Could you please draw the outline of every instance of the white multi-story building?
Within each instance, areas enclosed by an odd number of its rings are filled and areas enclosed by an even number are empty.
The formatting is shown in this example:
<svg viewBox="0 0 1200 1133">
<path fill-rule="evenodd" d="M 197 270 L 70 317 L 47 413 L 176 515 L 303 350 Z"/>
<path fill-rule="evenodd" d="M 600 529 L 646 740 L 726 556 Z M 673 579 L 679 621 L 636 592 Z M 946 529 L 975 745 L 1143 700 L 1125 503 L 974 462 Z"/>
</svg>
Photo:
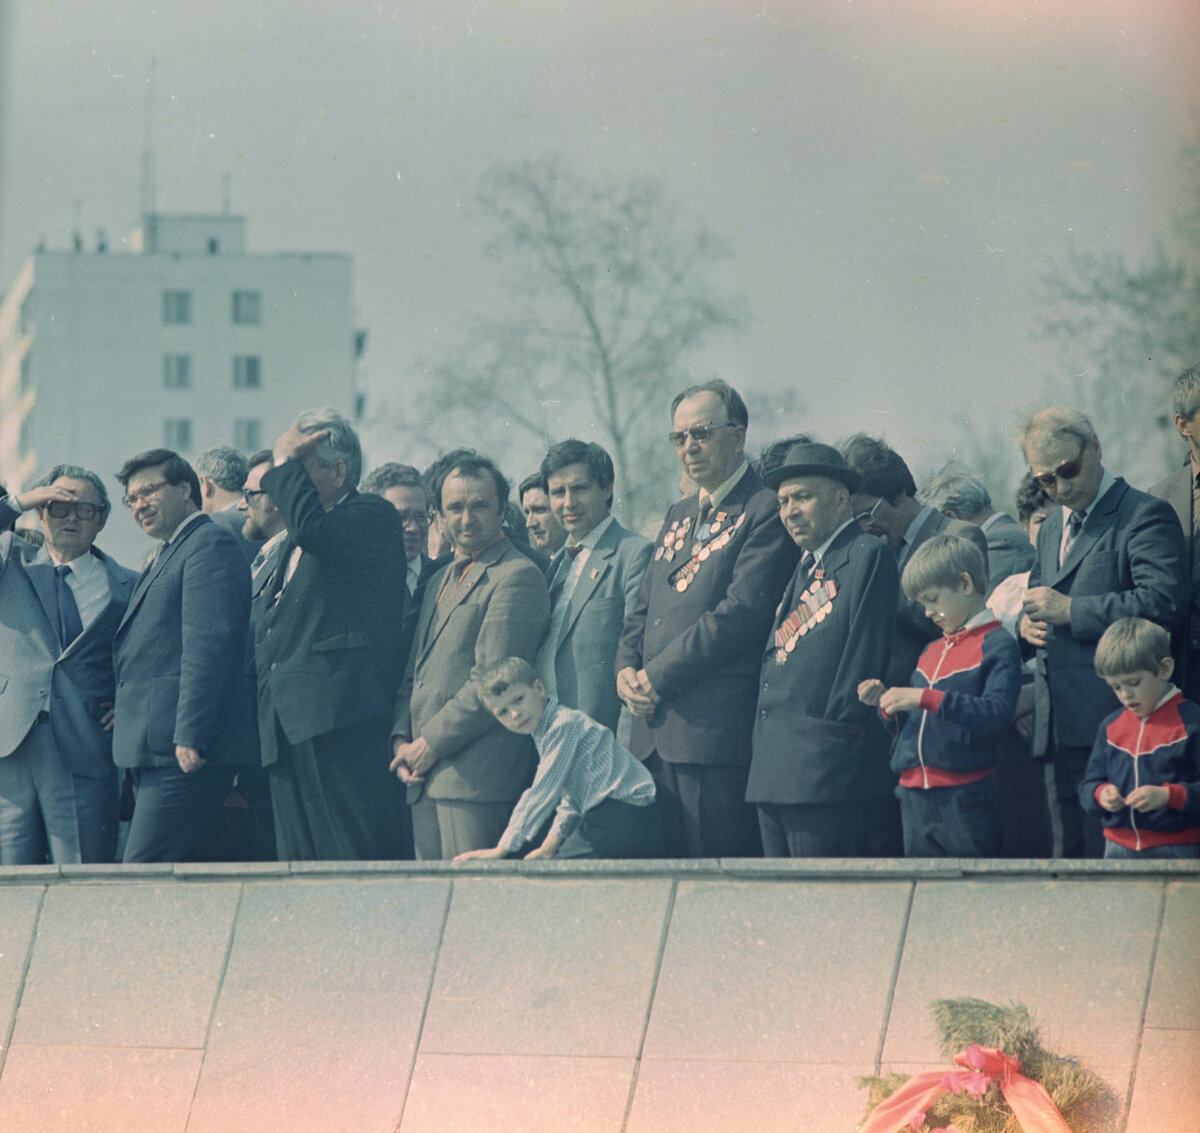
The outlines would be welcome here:
<svg viewBox="0 0 1200 1133">
<path fill-rule="evenodd" d="M 304 409 L 329 404 L 354 419 L 359 409 L 355 366 L 364 336 L 355 329 L 351 257 L 340 254 L 254 254 L 247 252 L 243 217 L 150 215 L 131 241 L 132 252 L 38 250 L 24 265 L 0 307 L 0 477 L 11 491 L 28 486 L 41 472 L 61 462 L 80 464 L 104 476 L 116 507 L 98 543 L 129 565 L 139 565 L 151 545 L 117 501 L 122 491 L 112 475 L 127 457 L 150 448 L 167 447 L 189 458 L 211 447 L 228 444 L 248 454 L 267 445 Z"/>
</svg>

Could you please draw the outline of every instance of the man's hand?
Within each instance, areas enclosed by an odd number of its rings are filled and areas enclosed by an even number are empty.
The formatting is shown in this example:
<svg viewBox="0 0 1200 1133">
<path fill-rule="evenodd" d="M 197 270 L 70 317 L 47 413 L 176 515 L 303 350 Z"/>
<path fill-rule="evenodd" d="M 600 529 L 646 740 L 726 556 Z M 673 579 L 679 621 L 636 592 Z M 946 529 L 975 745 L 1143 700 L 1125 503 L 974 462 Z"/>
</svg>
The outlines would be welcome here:
<svg viewBox="0 0 1200 1133">
<path fill-rule="evenodd" d="M 1169 795 L 1168 789 L 1164 786 L 1143 785 L 1136 788 L 1125 800 L 1126 805 L 1142 813 L 1164 808 L 1168 805 Z"/>
<path fill-rule="evenodd" d="M 627 705 L 634 716 L 647 717 L 651 715 L 661 700 L 646 674 L 646 669 L 636 670 L 632 666 L 622 669 L 617 675 L 617 691 L 620 698 Z"/>
<path fill-rule="evenodd" d="M 1105 810 L 1113 814 L 1125 807 L 1125 801 L 1116 787 L 1110 783 L 1106 783 L 1101 788 L 1096 796 L 1098 804 Z"/>
<path fill-rule="evenodd" d="M 456 856 L 451 860 L 454 862 L 462 862 L 472 860 L 489 860 L 503 858 L 506 852 L 498 847 L 492 848 L 475 850 L 464 852 Z"/>
<path fill-rule="evenodd" d="M 1025 615 L 1035 622 L 1040 621 L 1050 625 L 1070 625 L 1070 598 L 1050 587 L 1040 586 L 1024 591 L 1023 608 Z"/>
<path fill-rule="evenodd" d="M 206 760 L 200 756 L 199 750 L 195 748 L 177 744 L 175 750 L 176 758 L 180 768 L 185 774 L 192 774 L 206 765 Z"/>
<path fill-rule="evenodd" d="M 1050 633 L 1050 628 L 1046 622 L 1032 620 L 1028 615 L 1022 615 L 1019 624 L 1019 632 L 1021 637 L 1036 648 L 1045 648 Z"/>
<path fill-rule="evenodd" d="M 878 707 L 881 698 L 886 689 L 884 682 L 878 679 L 868 679 L 859 683 L 857 694 L 860 701 L 871 707 Z"/>
<path fill-rule="evenodd" d="M 42 507 L 46 504 L 57 501 L 66 502 L 74 502 L 79 498 L 76 491 L 60 485 L 45 485 L 36 487 L 24 492 L 9 497 L 12 504 L 23 512 Z"/>
<path fill-rule="evenodd" d="M 398 735 L 393 741 L 394 756 L 390 764 L 390 769 L 405 783 L 423 783 L 425 774 L 436 762 L 437 758 L 423 736 L 411 742 Z"/>
<path fill-rule="evenodd" d="M 880 698 L 879 707 L 886 715 L 894 715 L 901 712 L 913 712 L 919 709 L 920 705 L 921 690 L 909 687 L 894 687 L 885 691 Z"/>
<path fill-rule="evenodd" d="M 316 451 L 320 444 L 330 437 L 330 430 L 321 430 L 311 433 L 302 432 L 293 423 L 275 442 L 272 450 L 274 462 L 277 466 L 290 458 L 295 457 L 307 466 L 309 459 Z"/>
</svg>

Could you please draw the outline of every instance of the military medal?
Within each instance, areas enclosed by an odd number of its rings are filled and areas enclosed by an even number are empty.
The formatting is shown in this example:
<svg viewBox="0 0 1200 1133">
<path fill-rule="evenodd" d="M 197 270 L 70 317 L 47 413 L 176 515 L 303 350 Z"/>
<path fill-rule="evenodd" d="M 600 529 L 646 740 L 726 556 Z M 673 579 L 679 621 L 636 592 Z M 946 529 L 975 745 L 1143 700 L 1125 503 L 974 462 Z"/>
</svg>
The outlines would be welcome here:
<svg viewBox="0 0 1200 1133">
<path fill-rule="evenodd" d="M 734 524 L 723 531 L 719 535 L 696 547 L 688 562 L 684 563 L 670 580 L 677 591 L 682 593 L 688 588 L 698 570 L 700 565 L 729 544 L 734 535 L 746 519 L 746 514 L 742 513 Z M 718 520 L 725 519 L 725 513 L 719 513 Z"/>
<path fill-rule="evenodd" d="M 798 642 L 813 626 L 823 621 L 829 614 L 838 591 L 836 580 L 823 580 L 823 572 L 818 571 L 802 596 L 797 607 L 785 617 L 774 635 L 776 665 L 781 665 L 785 663 L 789 654 L 795 650 Z"/>
</svg>

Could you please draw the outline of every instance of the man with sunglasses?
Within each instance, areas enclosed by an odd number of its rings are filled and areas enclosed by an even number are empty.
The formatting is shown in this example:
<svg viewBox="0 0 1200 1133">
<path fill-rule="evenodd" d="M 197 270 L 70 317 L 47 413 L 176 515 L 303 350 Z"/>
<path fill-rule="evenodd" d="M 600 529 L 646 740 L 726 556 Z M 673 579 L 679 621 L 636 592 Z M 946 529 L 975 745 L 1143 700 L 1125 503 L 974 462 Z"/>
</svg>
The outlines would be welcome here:
<svg viewBox="0 0 1200 1133">
<path fill-rule="evenodd" d="M 633 714 L 630 748 L 653 774 L 673 856 L 761 856 L 757 812 L 745 801 L 762 650 L 779 600 L 801 554 L 780 521 L 777 499 L 747 463 L 744 454 L 748 412 L 739 393 L 720 379 L 683 390 L 673 401 L 670 439 L 686 476 L 699 488 L 668 511 L 644 575 L 636 603 L 625 621 L 616 656 L 617 693 Z"/>
<path fill-rule="evenodd" d="M 0 865 L 114 861 L 118 831 L 117 772 L 112 760 L 111 712 L 114 696 L 112 641 L 137 577 L 93 546 L 109 515 L 108 497 L 101 477 L 78 466 L 58 465 L 36 487 L 0 500 L 0 608 L 6 613 L 0 628 L 0 652 L 7 657 L 7 670 L 0 679 Z M 10 531 L 22 511 L 36 510 L 46 539 L 37 549 Z"/>
<path fill-rule="evenodd" d="M 1035 755 L 1054 761 L 1054 796 L 1050 799 L 1056 857 L 1103 857 L 1103 839 L 1098 821 L 1081 811 L 1076 790 L 1102 719 L 1121 707 L 1115 695 L 1094 670 L 1094 651 L 1101 635 L 1114 621 L 1127 616 L 1146 618 L 1173 632 L 1187 614 L 1188 578 L 1182 529 L 1169 504 L 1133 488 L 1103 468 L 1100 443 L 1088 418 L 1073 409 L 1056 405 L 1033 415 L 1023 430 L 1023 448 L 1032 475 L 1054 505 L 1039 531 L 1035 558 L 1024 599 L 1020 634 L 1038 655 L 1035 714 Z"/>
</svg>

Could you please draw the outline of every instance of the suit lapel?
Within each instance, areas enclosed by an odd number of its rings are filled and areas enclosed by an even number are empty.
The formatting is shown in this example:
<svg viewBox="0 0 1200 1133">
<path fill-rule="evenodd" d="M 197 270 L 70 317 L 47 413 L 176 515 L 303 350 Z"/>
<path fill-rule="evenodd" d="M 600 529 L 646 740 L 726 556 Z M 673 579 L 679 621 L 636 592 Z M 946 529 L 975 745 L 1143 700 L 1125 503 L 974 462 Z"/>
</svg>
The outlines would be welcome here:
<svg viewBox="0 0 1200 1133">
<path fill-rule="evenodd" d="M 1083 558 L 1089 553 L 1099 538 L 1111 525 L 1118 506 L 1128 487 L 1122 479 L 1118 479 L 1086 519 L 1062 564 L 1056 571 L 1051 585 L 1055 585 L 1078 567 Z M 1054 545 L 1055 556 L 1061 543 L 1062 525 L 1060 508 L 1058 527 L 1059 538 Z"/>
<path fill-rule="evenodd" d="M 620 537 L 626 532 L 615 520 L 588 555 L 584 567 L 583 572 L 572 593 L 569 607 L 559 638 L 560 642 L 568 636 L 586 604 L 612 567 L 612 560 Z"/>
<path fill-rule="evenodd" d="M 149 588 L 181 546 L 190 538 L 201 524 L 212 521 L 206 516 L 202 516 L 198 519 L 192 520 L 178 536 L 160 549 L 151 565 L 145 570 L 135 586 L 127 608 L 118 629 L 124 627 L 140 604 Z"/>
<path fill-rule="evenodd" d="M 26 573 L 44 610 L 53 639 L 60 649 L 55 567 L 46 551 L 41 549 L 35 559 L 28 564 Z"/>
<path fill-rule="evenodd" d="M 505 537 L 482 553 L 478 559 L 468 565 L 463 575 L 456 583 L 453 577 L 455 560 L 447 568 L 448 575 L 442 580 L 446 587 L 445 592 L 439 595 L 440 601 L 436 599 L 430 620 L 429 627 L 421 646 L 422 654 L 429 649 L 446 624 L 453 611 L 466 600 L 485 577 L 489 566 L 503 556 L 511 544 Z"/>
</svg>

